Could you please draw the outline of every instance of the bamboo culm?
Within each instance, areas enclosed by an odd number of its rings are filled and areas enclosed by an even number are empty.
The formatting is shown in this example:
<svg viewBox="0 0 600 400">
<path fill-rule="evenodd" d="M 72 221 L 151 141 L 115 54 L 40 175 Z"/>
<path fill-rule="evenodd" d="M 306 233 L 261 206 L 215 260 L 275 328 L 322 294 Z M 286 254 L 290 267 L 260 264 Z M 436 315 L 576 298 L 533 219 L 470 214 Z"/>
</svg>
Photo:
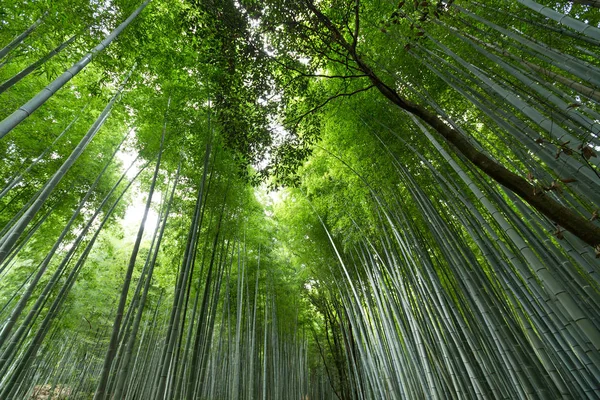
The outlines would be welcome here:
<svg viewBox="0 0 600 400">
<path fill-rule="evenodd" d="M 148 4 L 151 0 L 147 0 L 138 8 L 122 23 L 98 45 L 70 68 L 42 90 L 30 100 L 9 116 L 0 122 L 0 139 L 1 139 L 48 100 L 52 95 L 68 82 L 92 61 L 95 55 L 105 49 L 141 12 Z"/>
<path fill-rule="evenodd" d="M 39 26 L 44 20 L 48 13 L 47 11 L 27 29 L 8 44 L 4 48 L 0 49 L 0 60 L 4 58 L 10 51 L 19 45 Z"/>
<path fill-rule="evenodd" d="M 46 62 L 52 58 L 74 41 L 77 37 L 77 35 L 74 35 L 51 51 L 46 55 L 33 63 L 15 75 L 11 78 L 0 84 L 0 94 L 7 90 L 34 71 Z"/>
<path fill-rule="evenodd" d="M 163 149 L 166 130 L 166 114 L 161 137 L 159 152 L 151 184 L 149 190 L 142 220 L 140 224 L 136 238 L 127 269 L 117 310 L 113 326 L 113 330 L 104 362 L 102 373 L 94 396 L 94 400 L 103 400 L 106 396 L 105 392 L 112 364 L 118 345 L 117 341 L 119 334 L 123 315 L 125 307 L 130 284 L 142 239 L 145 227 L 146 220 L 149 212 L 158 176 Z"/>
<path fill-rule="evenodd" d="M 128 73 L 120 87 L 83 138 L 58 170 L 44 186 L 35 200 L 29 208 L 15 224 L 13 228 L 2 238 L 2 243 L 0 246 L 0 263 L 6 258 L 9 252 L 29 223 L 39 210 L 55 188 L 92 140 L 107 119 L 114 104 L 127 83 L 133 71 L 133 69 Z"/>
</svg>

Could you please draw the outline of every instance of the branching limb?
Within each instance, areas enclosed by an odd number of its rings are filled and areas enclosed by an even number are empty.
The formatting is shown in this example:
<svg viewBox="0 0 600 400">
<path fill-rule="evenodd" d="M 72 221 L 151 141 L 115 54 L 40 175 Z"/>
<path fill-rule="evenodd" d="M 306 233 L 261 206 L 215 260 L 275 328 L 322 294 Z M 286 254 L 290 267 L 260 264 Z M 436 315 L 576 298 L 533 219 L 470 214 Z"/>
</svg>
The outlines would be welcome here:
<svg viewBox="0 0 600 400">
<path fill-rule="evenodd" d="M 374 86 L 389 100 L 400 108 L 416 116 L 433 128 L 436 132 L 453 145 L 457 152 L 464 156 L 475 166 L 495 181 L 518 195 L 536 210 L 572 233 L 586 243 L 594 247 L 600 246 L 600 227 L 589 221 L 573 210 L 561 204 L 546 194 L 537 192 L 534 187 L 524 178 L 511 171 L 471 144 L 469 140 L 460 132 L 445 123 L 440 116 L 421 105 L 410 101 L 384 82 L 357 53 L 355 48 L 347 41 L 333 22 L 316 7 L 312 0 L 305 0 L 306 6 L 323 26 L 331 34 L 331 39 L 347 50 L 359 69 L 368 76 Z"/>
<path fill-rule="evenodd" d="M 375 85 L 369 85 L 369 86 L 359 89 L 349 93 L 343 92 L 345 93 L 339 93 L 335 95 L 330 97 L 322 103 L 306 112 L 297 118 L 289 122 L 294 123 L 295 128 L 305 117 L 327 105 L 328 103 L 337 98 L 344 97 L 349 97 L 358 93 L 363 92 L 375 87 Z"/>
<path fill-rule="evenodd" d="M 290 70 L 296 72 L 299 76 L 303 77 L 312 78 L 317 78 L 340 79 L 354 79 L 368 77 L 368 76 L 364 74 L 348 75 L 334 75 L 318 74 L 308 73 L 291 65 L 286 64 L 286 63 L 281 61 L 275 57 L 264 54 L 268 57 L 274 62 L 279 65 L 285 69 Z M 347 67 L 347 65 L 343 65 Z"/>
</svg>

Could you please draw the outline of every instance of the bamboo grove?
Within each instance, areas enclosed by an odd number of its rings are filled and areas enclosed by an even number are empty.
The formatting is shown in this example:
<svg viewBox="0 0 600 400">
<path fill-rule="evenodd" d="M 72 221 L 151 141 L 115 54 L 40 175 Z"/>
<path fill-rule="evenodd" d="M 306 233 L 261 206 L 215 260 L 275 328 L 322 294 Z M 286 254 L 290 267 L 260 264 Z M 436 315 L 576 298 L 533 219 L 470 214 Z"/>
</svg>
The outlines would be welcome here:
<svg viewBox="0 0 600 400">
<path fill-rule="evenodd" d="M 600 7 L 599 1 L 461 0 L 450 1 L 334 0 L 210 0 L 6 1 L 0 14 L 0 399 L 420 399 L 429 398 L 592 399 L 600 397 Z"/>
</svg>

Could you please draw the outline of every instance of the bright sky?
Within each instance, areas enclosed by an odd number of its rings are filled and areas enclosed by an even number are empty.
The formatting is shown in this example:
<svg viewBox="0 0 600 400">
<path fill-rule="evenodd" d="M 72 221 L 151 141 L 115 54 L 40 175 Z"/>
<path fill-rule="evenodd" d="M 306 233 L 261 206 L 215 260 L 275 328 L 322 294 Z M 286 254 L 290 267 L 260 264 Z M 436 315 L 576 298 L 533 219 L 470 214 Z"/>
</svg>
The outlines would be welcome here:
<svg viewBox="0 0 600 400">
<path fill-rule="evenodd" d="M 126 211 L 124 217 L 121 221 L 123 227 L 126 232 L 130 232 L 135 235 L 137 232 L 143 217 L 145 207 L 146 199 L 145 191 L 141 192 L 137 181 L 135 182 L 129 190 L 133 193 L 131 198 L 131 202 Z M 122 146 L 125 151 L 121 150 L 115 155 L 122 163 L 124 169 L 128 168 L 135 159 L 137 154 L 126 146 Z M 158 222 L 158 214 L 151 208 L 149 211 L 145 226 L 144 237 L 150 237 L 155 229 Z M 138 173 L 140 165 L 139 161 L 127 172 L 126 179 L 130 180 Z M 163 195 L 159 192 L 155 191 L 153 197 L 153 204 L 160 204 Z"/>
<path fill-rule="evenodd" d="M 138 229 L 143 217 L 146 199 L 144 195 L 140 194 L 137 187 L 135 187 L 136 192 L 129 207 L 128 207 L 122 220 L 123 227 L 126 231 L 131 230 L 136 233 Z M 158 214 L 151 208 L 149 211 L 145 226 L 144 237 L 150 237 L 155 229 L 158 222 Z M 161 192 L 155 192 L 153 199 L 153 204 L 158 204 L 161 200 Z"/>
</svg>

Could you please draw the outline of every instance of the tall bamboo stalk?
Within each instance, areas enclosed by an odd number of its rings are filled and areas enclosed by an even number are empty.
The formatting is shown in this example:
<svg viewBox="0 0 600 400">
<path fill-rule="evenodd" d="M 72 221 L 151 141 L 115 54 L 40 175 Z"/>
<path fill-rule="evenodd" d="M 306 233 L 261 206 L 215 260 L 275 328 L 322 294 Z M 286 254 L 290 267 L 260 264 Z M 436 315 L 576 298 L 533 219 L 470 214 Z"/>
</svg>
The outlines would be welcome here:
<svg viewBox="0 0 600 400">
<path fill-rule="evenodd" d="M 75 64 L 42 90 L 35 96 L 17 110 L 0 122 L 0 140 L 15 127 L 42 105 L 57 91 L 69 81 L 91 62 L 95 55 L 103 50 L 112 43 L 112 42 L 142 11 L 148 4 L 151 0 L 146 0 L 142 5 L 135 10 L 132 14 L 113 31 L 99 44 Z"/>
</svg>

